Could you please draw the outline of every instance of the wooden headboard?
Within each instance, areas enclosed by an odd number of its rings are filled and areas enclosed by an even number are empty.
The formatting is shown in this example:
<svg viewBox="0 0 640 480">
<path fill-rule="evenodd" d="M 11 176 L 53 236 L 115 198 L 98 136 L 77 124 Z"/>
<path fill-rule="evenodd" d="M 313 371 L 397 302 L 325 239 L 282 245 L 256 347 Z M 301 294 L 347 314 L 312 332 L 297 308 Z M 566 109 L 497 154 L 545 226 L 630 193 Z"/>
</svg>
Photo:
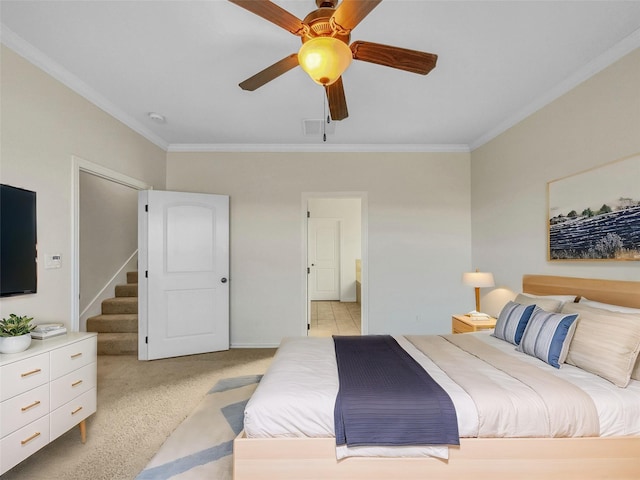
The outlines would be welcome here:
<svg viewBox="0 0 640 480">
<path fill-rule="evenodd" d="M 584 297 L 590 300 L 629 307 L 640 308 L 640 281 L 627 281 L 596 279 L 541 275 L 532 275 L 528 274 L 523 276 L 523 292 L 535 295 L 574 295 Z"/>
</svg>

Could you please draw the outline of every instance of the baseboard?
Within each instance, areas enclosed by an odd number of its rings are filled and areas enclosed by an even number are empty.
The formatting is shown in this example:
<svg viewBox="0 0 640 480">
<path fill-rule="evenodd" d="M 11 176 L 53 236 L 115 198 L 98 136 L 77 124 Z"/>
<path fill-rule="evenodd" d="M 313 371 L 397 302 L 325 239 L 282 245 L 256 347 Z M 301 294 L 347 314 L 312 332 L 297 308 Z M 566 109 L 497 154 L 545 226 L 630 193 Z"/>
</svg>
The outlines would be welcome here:
<svg viewBox="0 0 640 480">
<path fill-rule="evenodd" d="M 268 343 L 270 344 L 263 344 L 243 343 L 231 343 L 229 348 L 239 348 L 237 349 L 246 348 L 275 348 L 279 347 L 279 343 L 274 344 Z"/>
</svg>

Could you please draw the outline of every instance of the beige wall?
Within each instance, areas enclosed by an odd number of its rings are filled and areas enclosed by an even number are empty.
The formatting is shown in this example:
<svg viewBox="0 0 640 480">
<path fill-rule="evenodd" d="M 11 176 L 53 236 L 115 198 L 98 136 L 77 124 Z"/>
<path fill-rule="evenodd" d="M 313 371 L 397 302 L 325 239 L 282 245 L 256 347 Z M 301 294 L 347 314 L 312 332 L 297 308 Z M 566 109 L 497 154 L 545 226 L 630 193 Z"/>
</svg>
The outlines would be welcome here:
<svg viewBox="0 0 640 480">
<path fill-rule="evenodd" d="M 64 322 L 69 326 L 72 313 L 71 293 L 72 289 L 72 155 L 76 156 L 162 189 L 165 183 L 165 152 L 7 48 L 2 45 L 0 83 L 2 98 L 1 107 L 0 182 L 37 191 L 38 245 L 40 260 L 38 268 L 38 293 L 34 295 L 4 298 L 0 302 L 0 315 L 5 317 L 12 313 L 34 316 L 40 322 Z M 62 269 L 43 269 L 44 253 L 60 253 L 62 257 Z"/>
<path fill-rule="evenodd" d="M 303 194 L 311 192 L 366 192 L 368 216 L 368 294 L 368 333 L 445 333 L 450 331 L 450 313 L 471 307 L 473 293 L 460 284 L 461 273 L 470 267 L 469 154 L 459 153 L 169 153 L 167 165 L 167 189 L 230 195 L 231 220 L 231 341 L 233 345 L 277 345 L 282 337 L 303 334 L 306 326 L 303 310 L 303 284 L 306 280 L 306 264 L 303 258 L 304 235 Z"/>
<path fill-rule="evenodd" d="M 631 280 L 640 280 L 640 264 L 636 262 L 547 262 L 547 209 L 546 188 L 549 181 L 570 175 L 640 152 L 640 48 L 583 83 L 490 142 L 472 152 L 471 158 L 473 265 L 493 272 L 497 283 L 514 291 L 521 290 L 521 274 L 532 273 Z"/>
</svg>

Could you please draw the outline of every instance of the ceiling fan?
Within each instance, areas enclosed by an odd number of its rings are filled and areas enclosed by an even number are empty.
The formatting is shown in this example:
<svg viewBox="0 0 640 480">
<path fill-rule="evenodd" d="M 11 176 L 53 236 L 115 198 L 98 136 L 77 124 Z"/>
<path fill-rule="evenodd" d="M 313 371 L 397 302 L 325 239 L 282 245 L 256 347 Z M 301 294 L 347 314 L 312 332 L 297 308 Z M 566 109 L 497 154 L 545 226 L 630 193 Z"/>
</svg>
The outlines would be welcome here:
<svg viewBox="0 0 640 480">
<path fill-rule="evenodd" d="M 315 82 L 324 86 L 332 120 L 342 120 L 348 117 L 347 105 L 341 76 L 353 59 L 382 65 L 424 75 L 428 74 L 436 65 L 437 55 L 429 53 L 363 41 L 355 41 L 348 46 L 352 30 L 383 0 L 342 0 L 338 6 L 338 0 L 316 0 L 317 9 L 311 12 L 302 20 L 269 0 L 228 0 L 233 3 L 275 24 L 301 38 L 303 44 L 299 52 L 290 55 L 275 63 L 239 84 L 242 89 L 252 91 L 262 86 L 299 65 L 308 73 Z"/>
</svg>

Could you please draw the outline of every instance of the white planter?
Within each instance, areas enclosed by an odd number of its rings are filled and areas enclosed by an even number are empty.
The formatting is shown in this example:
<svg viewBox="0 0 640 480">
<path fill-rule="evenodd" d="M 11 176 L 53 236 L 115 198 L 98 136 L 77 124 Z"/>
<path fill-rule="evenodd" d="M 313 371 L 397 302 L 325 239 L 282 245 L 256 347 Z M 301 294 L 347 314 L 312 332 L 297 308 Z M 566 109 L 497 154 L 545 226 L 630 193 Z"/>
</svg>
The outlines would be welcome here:
<svg viewBox="0 0 640 480">
<path fill-rule="evenodd" d="M 29 348 L 31 341 L 31 334 L 25 334 L 25 335 L 9 337 L 0 337 L 0 353 L 8 354 L 17 353 L 21 352 Z"/>
</svg>

